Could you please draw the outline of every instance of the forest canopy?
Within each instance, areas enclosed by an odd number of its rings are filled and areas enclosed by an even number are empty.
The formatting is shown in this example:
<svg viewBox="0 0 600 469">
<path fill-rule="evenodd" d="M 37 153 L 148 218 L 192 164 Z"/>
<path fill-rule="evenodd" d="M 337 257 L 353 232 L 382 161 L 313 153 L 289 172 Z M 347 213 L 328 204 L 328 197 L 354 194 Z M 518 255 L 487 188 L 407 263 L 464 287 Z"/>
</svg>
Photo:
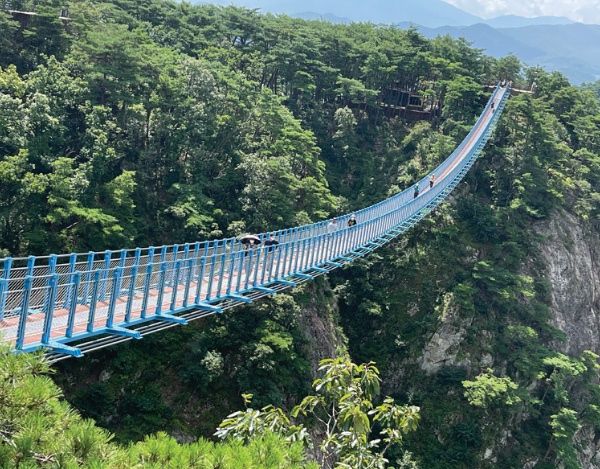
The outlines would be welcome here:
<svg viewBox="0 0 600 469">
<path fill-rule="evenodd" d="M 445 120 L 469 120 L 478 114 L 482 88 L 477 84 L 508 77 L 508 64 L 488 58 L 462 41 L 444 37 L 428 42 L 414 30 L 364 24 L 346 26 L 260 14 L 250 9 L 158 1 L 70 2 L 68 10 L 56 1 L 5 3 L 5 8 L 36 13 L 32 16 L 0 10 L 0 23 L 6 32 L 0 45 L 0 247 L 10 256 L 107 249 L 189 241 L 292 226 L 322 219 L 342 210 L 371 203 L 386 195 L 375 181 L 383 173 L 384 185 L 404 184 L 417 175 L 418 167 L 405 176 L 384 147 L 377 162 L 367 164 L 360 154 L 366 150 L 362 135 L 372 124 L 390 127 L 402 134 L 396 120 L 390 121 L 382 104 L 399 88 L 410 90 L 424 109 L 442 109 Z"/>
</svg>

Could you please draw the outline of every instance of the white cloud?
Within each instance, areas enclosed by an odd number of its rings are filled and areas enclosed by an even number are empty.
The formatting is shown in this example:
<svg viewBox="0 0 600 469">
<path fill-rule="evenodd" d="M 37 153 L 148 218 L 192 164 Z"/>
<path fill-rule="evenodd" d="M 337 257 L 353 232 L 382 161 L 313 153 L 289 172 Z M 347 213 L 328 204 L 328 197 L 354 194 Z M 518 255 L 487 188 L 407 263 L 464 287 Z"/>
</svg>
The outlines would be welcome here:
<svg viewBox="0 0 600 469">
<path fill-rule="evenodd" d="M 447 2 L 470 13 L 486 18 L 510 14 L 528 17 L 547 16 L 563 16 L 579 22 L 587 23 L 600 24 L 600 0 L 444 0 Z"/>
</svg>

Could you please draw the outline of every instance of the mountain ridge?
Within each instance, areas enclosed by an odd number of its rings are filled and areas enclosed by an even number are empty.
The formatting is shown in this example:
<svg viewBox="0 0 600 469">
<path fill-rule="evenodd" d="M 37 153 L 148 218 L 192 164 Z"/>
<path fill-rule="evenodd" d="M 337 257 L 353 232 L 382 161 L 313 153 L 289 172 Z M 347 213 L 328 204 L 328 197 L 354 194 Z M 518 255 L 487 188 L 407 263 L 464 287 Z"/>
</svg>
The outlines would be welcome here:
<svg viewBox="0 0 600 469">
<path fill-rule="evenodd" d="M 278 2 L 274 0 L 237 0 L 235 4 L 275 14 L 283 14 L 308 20 L 325 20 L 334 23 L 368 22 L 390 24 L 405 28 L 414 25 L 426 38 L 434 38 L 438 35 L 449 35 L 454 38 L 464 37 L 476 47 L 496 59 L 514 53 L 526 66 L 539 66 L 562 73 L 574 84 L 596 81 L 600 77 L 600 32 L 600 26 L 574 22 L 567 18 L 548 16 L 529 18 L 513 15 L 506 15 L 486 20 L 466 12 L 441 0 L 407 0 L 400 5 L 389 0 L 374 0 L 368 4 L 355 0 L 330 0 L 326 5 L 317 0 L 286 0 Z M 210 2 L 197 2 L 223 5 L 232 4 L 231 0 L 214 0 Z"/>
<path fill-rule="evenodd" d="M 600 76 L 600 26 L 577 23 L 566 25 L 535 25 L 516 28 L 495 28 L 481 24 L 462 27 L 445 26 L 438 28 L 430 28 L 409 23 L 400 23 L 396 25 L 404 29 L 412 25 L 424 36 L 431 39 L 439 35 L 449 35 L 454 38 L 462 37 L 472 43 L 474 47 L 483 49 L 486 54 L 498 58 L 511 54 L 515 55 L 528 66 L 538 66 L 563 73 L 574 84 L 596 81 Z M 556 37 L 560 37 L 561 41 L 556 41 Z"/>
<path fill-rule="evenodd" d="M 226 6 L 233 3 L 242 6 L 259 9 L 263 11 L 278 14 L 285 14 L 306 19 L 330 18 L 335 22 L 369 22 L 390 24 L 409 21 L 431 28 L 446 26 L 467 26 L 479 23 L 487 24 L 493 27 L 516 27 L 545 24 L 554 25 L 575 23 L 566 17 L 554 16 L 544 16 L 529 18 L 516 15 L 504 15 L 487 19 L 469 13 L 442 0 L 405 0 L 401 5 L 390 0 L 373 0 L 367 4 L 358 0 L 329 0 L 325 6 L 320 0 L 285 0 L 281 1 L 267 0 L 213 0 L 211 1 L 196 1 L 191 3 L 209 3 Z"/>
</svg>

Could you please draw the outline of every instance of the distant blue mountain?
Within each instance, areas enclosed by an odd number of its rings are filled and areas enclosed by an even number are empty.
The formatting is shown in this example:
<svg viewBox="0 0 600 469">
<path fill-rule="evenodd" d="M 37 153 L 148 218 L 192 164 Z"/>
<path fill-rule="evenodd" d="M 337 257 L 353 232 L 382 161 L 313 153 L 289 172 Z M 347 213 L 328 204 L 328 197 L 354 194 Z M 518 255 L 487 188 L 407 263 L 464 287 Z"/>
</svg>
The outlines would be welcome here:
<svg viewBox="0 0 600 469">
<path fill-rule="evenodd" d="M 540 66 L 550 71 L 556 70 L 565 74 L 573 84 L 595 81 L 600 78 L 600 25 L 589 25 L 578 23 L 564 25 L 545 25 L 495 29 L 483 24 L 461 27 L 446 26 L 438 28 L 431 28 L 415 25 L 421 34 L 428 38 L 434 38 L 440 35 L 449 35 L 454 38 L 462 37 L 473 44 L 474 48 L 483 49 L 485 54 L 498 58 L 513 53 L 528 66 Z M 408 28 L 409 23 L 401 23 L 397 25 L 404 29 Z"/>
<path fill-rule="evenodd" d="M 314 15 L 318 18 L 327 15 L 356 22 L 367 22 L 391 24 L 406 21 L 410 21 L 430 27 L 437 27 L 445 25 L 466 25 L 483 22 L 482 18 L 472 15 L 441 0 L 372 0 L 368 1 L 362 0 L 304 0 L 215 0 L 211 1 L 197 1 L 193 3 L 211 3 L 221 5 L 235 4 L 252 8 L 259 8 L 262 12 L 281 13 L 296 17 L 300 16 L 304 18 L 307 14 Z"/>
<path fill-rule="evenodd" d="M 510 53 L 514 53 L 523 61 L 533 60 L 545 54 L 544 50 L 539 48 L 527 45 L 514 38 L 509 34 L 505 34 L 501 30 L 497 30 L 488 25 L 479 23 L 475 25 L 463 27 L 458 27 L 446 26 L 438 28 L 428 28 L 418 25 L 414 25 L 422 35 L 430 39 L 440 36 L 448 35 L 454 38 L 463 38 L 472 43 L 474 48 L 483 49 L 485 54 L 489 55 L 496 58 L 504 57 Z M 403 29 L 408 29 L 411 23 L 401 23 L 396 25 Z"/>
<path fill-rule="evenodd" d="M 468 13 L 442 0 L 404 0 L 400 2 L 396 0 L 371 0 L 367 2 L 363 0 L 329 0 L 325 2 L 321 0 L 220 0 L 204 1 L 196 0 L 191 3 L 211 3 L 221 5 L 235 4 L 251 8 L 259 8 L 261 11 L 282 14 L 305 19 L 325 19 L 335 23 L 363 22 L 384 23 L 389 23 L 411 22 L 431 28 L 446 26 L 467 26 L 479 23 L 484 23 L 496 28 L 518 27 L 545 24 L 552 25 L 573 23 L 569 18 L 545 16 L 547 17 L 528 18 L 512 15 L 501 16 L 487 20 Z"/>
<path fill-rule="evenodd" d="M 545 55 L 535 58 L 536 62 L 531 64 L 543 66 L 548 69 L 561 71 L 573 82 L 577 84 L 586 81 L 594 81 L 600 78 L 600 25 L 574 23 L 566 25 L 548 25 L 530 26 L 522 28 L 511 28 L 499 29 L 499 31 L 530 47 L 538 48 L 544 50 Z"/>
<path fill-rule="evenodd" d="M 529 18 L 513 15 L 505 15 L 486 20 L 484 23 L 495 28 L 503 28 L 522 27 L 536 25 L 561 25 L 572 24 L 575 22 L 565 17 L 545 16 Z"/>
<path fill-rule="evenodd" d="M 328 21 L 335 24 L 347 24 L 353 22 L 348 18 L 342 18 L 334 15 L 330 13 L 323 14 L 312 12 L 305 12 L 303 13 L 299 13 L 293 16 L 295 17 L 307 20 L 323 20 Z"/>
</svg>

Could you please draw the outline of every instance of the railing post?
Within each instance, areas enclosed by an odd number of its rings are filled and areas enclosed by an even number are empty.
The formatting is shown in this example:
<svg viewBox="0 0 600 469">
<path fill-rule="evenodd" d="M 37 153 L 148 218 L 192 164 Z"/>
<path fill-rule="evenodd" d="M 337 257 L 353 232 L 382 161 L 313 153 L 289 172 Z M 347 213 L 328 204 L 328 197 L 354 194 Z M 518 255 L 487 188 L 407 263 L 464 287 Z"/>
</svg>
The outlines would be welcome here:
<svg viewBox="0 0 600 469">
<path fill-rule="evenodd" d="M 116 286 L 116 291 L 112 292 L 118 297 L 121 296 L 121 292 L 123 279 L 125 268 L 127 261 L 127 250 L 124 249 L 121 251 L 120 262 L 119 266 L 121 270 L 121 275 L 118 282 Z M 137 249 L 136 252 L 137 254 Z"/>
<path fill-rule="evenodd" d="M 8 287 L 8 281 L 2 278 L 0 278 L 0 321 L 4 319 L 5 309 L 6 299 Z"/>
<path fill-rule="evenodd" d="M 178 259 L 179 246 L 180 245 L 176 244 L 173 246 L 172 253 L 172 258 L 170 263 L 170 270 L 169 279 L 167 283 L 167 286 L 174 286 L 174 285 L 175 263 L 176 263 Z"/>
<path fill-rule="evenodd" d="M 112 251 L 106 249 L 105 254 L 104 261 L 101 278 L 101 283 L 99 293 L 99 300 L 104 302 L 107 288 L 108 277 L 108 273 L 110 269 L 111 258 L 112 256 Z"/>
<path fill-rule="evenodd" d="M 143 294 L 142 307 L 140 313 L 140 318 L 144 319 L 146 318 L 146 314 L 149 296 L 154 264 L 155 263 L 151 262 L 146 266 L 146 275 L 144 281 L 144 289 Z"/>
<path fill-rule="evenodd" d="M 76 311 L 78 304 L 78 292 L 82 274 L 81 272 L 77 271 L 74 275 L 73 280 L 71 300 L 69 307 L 69 312 L 67 326 L 66 334 L 65 334 L 67 338 L 71 338 L 73 334 L 73 330 L 74 326 Z"/>
<path fill-rule="evenodd" d="M 74 253 L 70 255 L 69 267 L 67 280 L 67 289 L 63 306 L 64 308 L 68 308 L 71 303 L 71 298 L 73 290 L 73 284 L 72 286 L 74 276 L 76 269 L 77 254 Z"/>
<path fill-rule="evenodd" d="M 120 284 L 123 273 L 123 268 L 118 266 L 113 274 L 112 285 L 112 294 L 110 300 L 109 309 L 107 315 L 106 328 L 113 328 L 115 310 L 116 308 L 116 303 L 118 295 L 115 293 L 118 289 Z"/>
<path fill-rule="evenodd" d="M 273 270 L 275 265 L 278 264 L 279 261 L 276 262 L 276 257 L 278 260 L 281 256 L 281 251 L 283 248 L 280 243 L 278 246 L 277 244 L 274 250 L 273 250 L 270 262 L 269 268 L 268 279 L 268 283 L 269 283 L 274 280 L 278 276 L 275 274 L 273 274 Z"/>
<path fill-rule="evenodd" d="M 24 276 L 34 276 L 34 271 L 36 259 L 36 256 L 30 255 L 28 258 L 26 271 L 26 275 Z"/>
<path fill-rule="evenodd" d="M 226 295 L 230 295 L 233 281 L 233 275 L 237 257 L 238 253 L 232 250 L 233 251 L 229 254 L 230 260 L 228 272 L 228 278 L 226 291 Z"/>
<path fill-rule="evenodd" d="M 297 247 L 297 241 L 291 241 L 288 245 L 288 249 L 285 254 L 286 254 L 283 269 L 282 277 L 286 277 L 290 275 L 290 274 L 294 272 L 294 265 L 295 257 L 297 250 L 296 245 Z"/>
<path fill-rule="evenodd" d="M 194 246 L 194 250 L 192 258 L 193 260 L 192 267 L 193 271 L 192 269 L 191 279 L 195 279 L 197 276 L 197 268 L 199 261 L 200 242 L 196 242 Z"/>
<path fill-rule="evenodd" d="M 295 273 L 299 271 L 299 262 L 300 264 L 300 269 L 302 268 L 301 263 L 301 259 L 303 255 L 303 251 L 304 251 L 302 246 L 305 244 L 305 240 L 300 240 L 295 243 L 296 252 L 293 253 L 292 262 L 292 272 Z"/>
<path fill-rule="evenodd" d="M 302 240 L 302 255 L 300 258 L 300 270 L 307 270 L 310 266 L 310 251 L 312 238 L 306 238 Z"/>
<path fill-rule="evenodd" d="M 197 281 L 196 289 L 195 302 L 196 305 L 200 303 L 201 299 L 202 290 L 203 282 L 205 271 L 206 259 L 208 259 L 204 256 L 199 260 L 200 273 L 198 274 Z"/>
<path fill-rule="evenodd" d="M 234 261 L 234 265 L 237 266 L 236 273 L 235 285 L 235 289 L 236 293 L 240 293 L 240 287 L 242 279 L 242 273 L 244 270 L 244 251 L 234 251 L 233 254 L 235 256 Z M 232 281 L 233 283 L 233 278 Z"/>
<path fill-rule="evenodd" d="M 88 260 L 86 266 L 86 276 L 87 280 L 85 283 L 85 287 L 84 294 L 81 300 L 82 305 L 88 303 L 90 293 L 89 290 L 91 282 L 92 284 L 92 279 L 94 263 L 95 253 L 91 251 L 88 254 Z"/>
<path fill-rule="evenodd" d="M 136 248 L 135 253 L 135 257 L 134 264 L 132 267 L 130 275 L 130 280 L 127 299 L 126 310 L 124 321 L 129 322 L 131 318 L 132 309 L 133 305 L 133 299 L 136 294 L 136 288 L 137 278 L 141 256 L 141 248 Z"/>
<path fill-rule="evenodd" d="M 189 259 L 186 261 L 187 265 L 187 275 L 185 281 L 185 285 L 183 307 L 187 309 L 189 302 L 189 297 L 191 284 L 193 277 L 193 263 L 194 265 L 193 259 Z"/>
<path fill-rule="evenodd" d="M 162 305 L 166 280 L 168 265 L 168 261 L 161 262 L 159 273 L 158 291 L 157 304 L 155 311 L 155 315 L 160 315 L 162 310 Z"/>
<path fill-rule="evenodd" d="M 56 300 L 56 296 L 58 285 L 59 279 L 59 275 L 54 273 L 49 280 L 48 302 L 49 306 L 48 310 L 45 315 L 44 322 L 42 340 L 42 345 L 46 345 L 50 342 L 51 334 L 52 323 L 54 312 L 54 305 Z"/>
<path fill-rule="evenodd" d="M 319 263 L 316 260 L 318 256 L 319 252 L 319 244 L 320 236 L 316 235 L 315 237 L 308 240 L 308 267 L 314 267 Z"/>
<path fill-rule="evenodd" d="M 185 271 L 188 267 L 186 266 L 190 265 L 188 261 L 190 258 L 190 243 L 186 243 L 184 246 L 183 256 L 182 263 L 182 268 L 184 272 L 180 279 L 181 284 L 182 283 L 186 282 L 186 281 L 189 277 L 185 272 Z"/>
<path fill-rule="evenodd" d="M 171 312 L 175 311 L 177 304 L 177 298 L 181 266 L 182 261 L 178 259 L 175 264 L 174 275 L 172 290 L 172 295 L 170 309 Z"/>
<path fill-rule="evenodd" d="M 266 274 L 268 269 L 272 263 L 272 259 L 274 255 L 274 249 L 276 245 L 271 245 L 264 248 L 263 262 L 263 266 L 262 273 L 260 281 L 261 285 L 265 285 L 265 280 Z"/>
<path fill-rule="evenodd" d="M 11 267 L 13 260 L 12 258 L 6 258 L 4 261 L 2 277 L 0 279 L 0 321 L 4 318 L 6 303 L 7 294 L 8 288 L 8 281 L 10 277 L 10 273 Z"/>
<path fill-rule="evenodd" d="M 325 253 L 325 235 L 321 234 L 316 238 L 318 239 L 317 244 L 317 256 L 315 259 L 315 265 L 320 265 L 325 259 L 323 254 Z"/>
<path fill-rule="evenodd" d="M 86 329 L 88 333 L 94 332 L 95 322 L 95 313 L 97 308 L 98 300 L 99 285 L 101 280 L 101 273 L 100 269 L 96 269 L 93 274 L 93 280 L 92 291 L 90 301 L 90 307 L 89 311 L 88 322 Z"/>
<path fill-rule="evenodd" d="M 287 242 L 282 245 L 281 244 L 278 251 L 277 266 L 276 264 L 275 275 L 275 279 L 277 279 L 281 278 L 280 276 L 281 260 L 284 255 L 284 250 L 288 248 L 287 247 L 288 243 Z"/>
<path fill-rule="evenodd" d="M 256 259 L 254 265 L 253 279 L 252 286 L 255 287 L 257 286 L 257 282 L 259 271 L 261 267 L 262 258 L 264 253 L 263 254 L 263 249 L 258 248 L 255 250 L 256 254 Z"/>
<path fill-rule="evenodd" d="M 24 342 L 27 318 L 29 308 L 29 304 L 33 279 L 33 277 L 29 276 L 25 278 L 22 298 L 21 305 L 21 310 L 19 320 L 18 331 L 17 329 L 16 348 L 18 350 L 22 350 Z"/>
<path fill-rule="evenodd" d="M 225 249 L 223 249 L 223 253 L 219 256 L 220 261 L 219 271 L 218 276 L 217 291 L 216 297 L 219 298 L 223 295 L 221 293 L 222 288 L 223 278 L 225 272 L 226 262 L 226 258 Z"/>
<path fill-rule="evenodd" d="M 207 289 L 206 298 L 207 302 L 211 298 L 212 294 L 212 287 L 214 279 L 214 275 L 216 262 L 216 255 L 214 252 L 211 256 L 210 263 L 209 276 Z"/>
<path fill-rule="evenodd" d="M 325 234 L 321 234 L 320 237 L 321 239 L 319 253 L 319 263 L 321 263 L 327 260 L 329 260 L 328 258 L 327 245 L 327 235 Z"/>
<path fill-rule="evenodd" d="M 57 262 L 57 255 L 53 254 L 49 256 L 49 261 L 47 273 L 48 277 L 46 281 L 46 287 L 47 289 L 44 294 L 44 302 L 43 311 L 47 314 L 53 312 L 54 304 L 50 302 L 50 299 L 48 294 L 51 282 L 52 277 L 55 273 Z"/>
<path fill-rule="evenodd" d="M 244 285 L 244 290 L 248 290 L 248 289 L 250 282 L 250 278 L 252 274 L 253 261 L 254 249 L 249 249 L 247 259 L 246 273 Z"/>
<path fill-rule="evenodd" d="M 247 251 L 237 251 L 236 253 L 239 259 L 238 264 L 236 284 L 236 293 L 239 293 L 242 287 L 241 286 L 242 274 L 245 273 L 245 258 Z"/>
<path fill-rule="evenodd" d="M 160 260 L 159 262 L 162 263 L 166 262 L 167 251 L 167 247 L 168 246 L 164 245 L 161 247 Z"/>
<path fill-rule="evenodd" d="M 148 264 L 150 264 L 154 262 L 155 249 L 157 249 L 153 246 L 150 246 L 148 249 Z"/>
</svg>

